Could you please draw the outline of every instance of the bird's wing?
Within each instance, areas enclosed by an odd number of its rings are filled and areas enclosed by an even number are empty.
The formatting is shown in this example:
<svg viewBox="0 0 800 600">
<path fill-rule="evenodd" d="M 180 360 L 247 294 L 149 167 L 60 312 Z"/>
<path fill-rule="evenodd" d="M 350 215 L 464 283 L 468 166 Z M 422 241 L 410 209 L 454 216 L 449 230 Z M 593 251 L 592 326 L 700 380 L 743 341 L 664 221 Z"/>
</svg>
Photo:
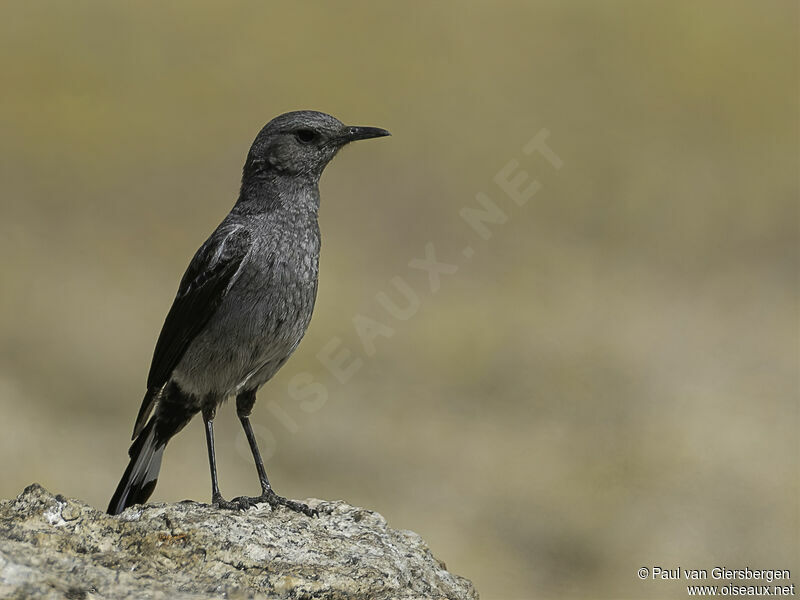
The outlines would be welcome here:
<svg viewBox="0 0 800 600">
<path fill-rule="evenodd" d="M 246 229 L 240 227 L 232 229 L 219 229 L 196 253 L 182 279 L 175 299 L 166 319 L 156 344 L 147 382 L 148 391 L 143 401 L 134 430 L 134 437 L 143 427 L 151 411 L 160 390 L 169 380 L 173 371 L 180 361 L 189 345 L 202 330 L 215 312 L 236 279 L 240 268 L 251 247 L 251 235 Z"/>
</svg>

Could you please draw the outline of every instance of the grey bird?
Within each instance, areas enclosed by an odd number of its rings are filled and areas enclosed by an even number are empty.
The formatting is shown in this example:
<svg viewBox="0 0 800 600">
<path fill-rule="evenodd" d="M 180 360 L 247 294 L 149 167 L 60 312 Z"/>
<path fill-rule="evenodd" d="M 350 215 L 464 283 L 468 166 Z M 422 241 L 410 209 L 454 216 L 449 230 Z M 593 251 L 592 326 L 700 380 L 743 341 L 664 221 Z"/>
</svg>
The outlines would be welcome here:
<svg viewBox="0 0 800 600">
<path fill-rule="evenodd" d="M 314 111 L 295 111 L 278 116 L 258 132 L 245 161 L 239 197 L 231 211 L 194 255 L 184 276 L 157 341 L 147 382 L 147 390 L 135 423 L 129 463 L 106 511 L 115 515 L 132 505 L 145 503 L 156 484 L 166 443 L 200 412 L 204 421 L 212 488 L 212 503 L 222 508 L 244 509 L 262 501 L 311 515 L 316 513 L 306 505 L 277 495 L 270 485 L 249 419 L 258 389 L 274 375 L 296 349 L 309 324 L 317 292 L 320 235 L 317 217 L 320 201 L 318 183 L 325 167 L 343 146 L 353 141 L 391 135 L 381 128 L 347 126 L 328 114 Z M 262 491 L 261 496 L 223 500 L 218 484 L 214 446 L 213 421 L 217 407 L 228 397 L 236 396 L 236 409 L 253 455 Z"/>
</svg>

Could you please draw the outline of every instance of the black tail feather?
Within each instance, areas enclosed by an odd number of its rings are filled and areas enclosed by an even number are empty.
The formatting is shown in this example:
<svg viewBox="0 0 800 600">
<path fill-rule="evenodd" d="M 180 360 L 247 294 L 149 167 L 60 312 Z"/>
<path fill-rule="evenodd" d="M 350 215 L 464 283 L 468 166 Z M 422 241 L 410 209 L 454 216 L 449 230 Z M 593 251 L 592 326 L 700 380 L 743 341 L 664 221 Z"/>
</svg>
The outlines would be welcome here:
<svg viewBox="0 0 800 600">
<path fill-rule="evenodd" d="M 129 450 L 130 461 L 120 481 L 107 509 L 108 514 L 118 514 L 131 505 L 145 503 L 151 495 L 156 485 L 164 449 L 168 441 L 184 427 L 199 410 L 200 404 L 197 399 L 182 392 L 176 384 L 171 383 L 158 394 L 158 406 L 155 412 L 143 427 L 141 422 L 143 413 L 149 413 L 155 400 L 148 394 L 138 417 L 136 426 L 137 434 Z"/>
<path fill-rule="evenodd" d="M 165 443 L 156 441 L 156 420 L 154 416 L 139 434 L 129 450 L 130 461 L 109 504 L 107 512 L 113 515 L 119 514 L 126 508 L 135 504 L 143 504 L 151 495 L 156 485 Z"/>
</svg>

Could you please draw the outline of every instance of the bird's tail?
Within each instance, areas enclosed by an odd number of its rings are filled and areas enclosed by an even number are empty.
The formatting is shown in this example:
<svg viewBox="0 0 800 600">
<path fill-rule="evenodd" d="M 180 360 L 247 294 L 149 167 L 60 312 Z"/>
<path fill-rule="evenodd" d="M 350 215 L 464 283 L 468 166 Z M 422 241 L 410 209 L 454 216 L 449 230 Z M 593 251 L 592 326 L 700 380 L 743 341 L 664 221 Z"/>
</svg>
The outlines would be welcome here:
<svg viewBox="0 0 800 600">
<path fill-rule="evenodd" d="M 112 497 L 107 510 L 109 514 L 115 515 L 120 513 L 129 506 L 146 502 L 154 490 L 160 469 L 162 457 L 166 443 L 156 441 L 156 420 L 154 416 L 141 431 L 129 449 L 130 461 Z"/>
</svg>

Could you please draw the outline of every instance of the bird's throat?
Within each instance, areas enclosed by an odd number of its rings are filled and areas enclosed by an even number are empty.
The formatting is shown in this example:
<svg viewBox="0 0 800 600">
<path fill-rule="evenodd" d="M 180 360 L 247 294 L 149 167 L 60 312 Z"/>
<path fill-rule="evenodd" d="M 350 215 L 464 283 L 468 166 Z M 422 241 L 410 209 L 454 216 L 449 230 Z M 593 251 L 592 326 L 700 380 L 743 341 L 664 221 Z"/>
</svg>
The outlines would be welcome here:
<svg viewBox="0 0 800 600">
<path fill-rule="evenodd" d="M 243 180 L 238 200 L 234 207 L 233 212 L 240 214 L 261 214 L 281 210 L 318 213 L 320 201 L 320 195 L 317 181 L 304 178 L 290 178 L 272 174 L 272 176 L 260 177 Z"/>
</svg>

